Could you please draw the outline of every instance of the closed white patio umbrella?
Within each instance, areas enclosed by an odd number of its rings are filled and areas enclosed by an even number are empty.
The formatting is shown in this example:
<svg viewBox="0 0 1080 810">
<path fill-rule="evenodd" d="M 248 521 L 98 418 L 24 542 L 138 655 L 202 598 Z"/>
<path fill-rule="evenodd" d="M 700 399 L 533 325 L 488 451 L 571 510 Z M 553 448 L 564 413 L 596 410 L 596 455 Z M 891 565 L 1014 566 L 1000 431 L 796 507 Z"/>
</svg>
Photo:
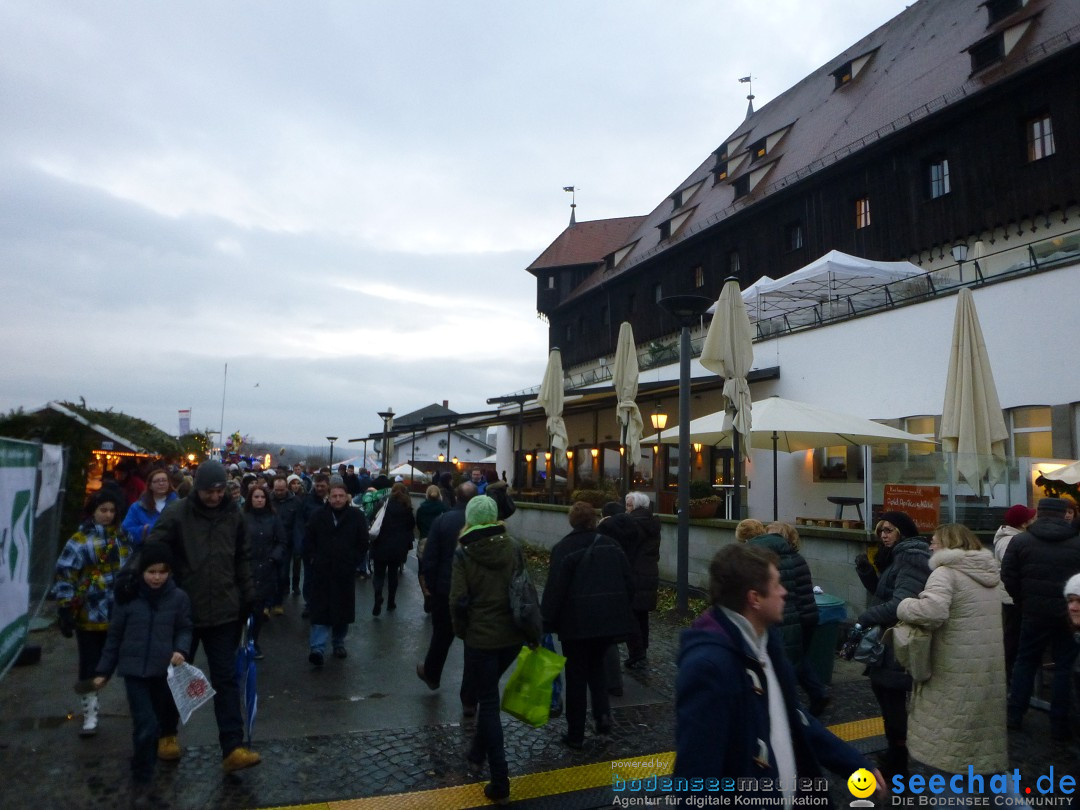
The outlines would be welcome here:
<svg viewBox="0 0 1080 810">
<path fill-rule="evenodd" d="M 964 479 L 980 497 L 1004 476 L 1006 468 L 1005 445 L 1008 436 L 971 290 L 963 287 L 958 295 L 940 431 L 942 449 L 954 461 L 956 475 Z M 955 521 L 955 476 L 950 472 L 949 489 L 950 520 Z"/>
<path fill-rule="evenodd" d="M 568 435 L 562 414 L 564 405 L 564 383 L 560 349 L 552 348 L 549 354 L 549 359 L 536 402 L 544 409 L 547 416 L 546 424 L 552 456 L 552 472 L 561 459 L 568 445 Z M 554 474 L 548 482 L 550 490 L 554 482 Z"/>
<path fill-rule="evenodd" d="M 621 427 L 622 443 L 627 449 L 624 461 L 627 471 L 630 466 L 639 466 L 641 462 L 641 441 L 644 425 L 636 400 L 639 383 L 639 366 L 631 323 L 623 322 L 620 328 L 613 365 L 612 378 L 617 400 L 616 416 Z M 624 474 L 624 487 L 626 483 Z"/>
<path fill-rule="evenodd" d="M 753 332 L 737 280 L 729 279 L 723 287 L 707 332 L 699 360 L 702 366 L 724 378 L 723 394 L 728 402 L 728 409 L 732 411 L 734 427 L 738 434 L 749 436 L 752 424 L 752 402 L 747 377 L 753 363 Z M 737 435 L 733 440 L 734 485 L 732 503 L 736 518 L 741 517 L 741 461 Z"/>
</svg>

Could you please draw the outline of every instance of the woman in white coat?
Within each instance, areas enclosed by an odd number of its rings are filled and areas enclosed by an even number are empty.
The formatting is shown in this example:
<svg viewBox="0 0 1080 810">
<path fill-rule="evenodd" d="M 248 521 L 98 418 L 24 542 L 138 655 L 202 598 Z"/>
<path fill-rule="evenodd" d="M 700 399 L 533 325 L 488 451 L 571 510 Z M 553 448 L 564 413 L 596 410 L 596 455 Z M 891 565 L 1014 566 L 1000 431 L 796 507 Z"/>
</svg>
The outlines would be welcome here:
<svg viewBox="0 0 1080 810">
<path fill-rule="evenodd" d="M 979 774 L 1004 773 L 1008 765 L 1006 722 L 1006 693 L 1000 605 L 1004 594 L 997 561 L 970 530 L 959 524 L 947 524 L 936 529 L 931 545 L 930 575 L 920 596 L 901 600 L 896 613 L 901 621 L 932 629 L 931 678 L 914 686 L 909 713 L 908 748 L 911 756 L 928 765 L 949 773 L 966 772 L 969 765 Z"/>
</svg>

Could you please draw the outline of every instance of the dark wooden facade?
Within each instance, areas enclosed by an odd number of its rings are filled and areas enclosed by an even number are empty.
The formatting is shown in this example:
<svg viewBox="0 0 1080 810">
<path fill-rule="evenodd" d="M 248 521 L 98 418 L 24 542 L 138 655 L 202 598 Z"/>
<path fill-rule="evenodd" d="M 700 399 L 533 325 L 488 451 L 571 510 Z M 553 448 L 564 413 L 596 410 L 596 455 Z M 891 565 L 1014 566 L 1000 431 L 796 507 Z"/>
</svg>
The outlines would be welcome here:
<svg viewBox="0 0 1080 810">
<path fill-rule="evenodd" d="M 623 272 L 603 269 L 603 265 L 564 267 L 538 275 L 537 308 L 550 319 L 549 344 L 560 347 L 567 368 L 613 353 L 621 320 L 631 321 L 639 344 L 671 336 L 678 324 L 655 304 L 658 283 L 661 296 L 688 293 L 717 297 L 738 256 L 738 278 L 744 287 L 764 275 L 781 277 L 834 249 L 871 259 L 919 261 L 929 251 L 947 254 L 954 242 L 1005 227 L 1014 235 L 1020 227 L 1036 227 L 1076 203 L 1080 188 L 1080 45 L 1075 44 L 912 123 L 789 185 L 754 199 L 708 228 L 662 248 Z M 1053 121 L 1055 155 L 1029 162 L 1025 121 L 1047 113 Z M 929 190 L 929 164 L 947 158 L 950 175 L 950 193 L 932 199 Z M 855 200 L 869 198 L 871 225 L 856 229 Z M 584 291 L 573 292 L 592 273 L 603 279 Z M 549 289 L 547 275 L 557 274 L 556 288 Z M 696 287 L 699 266 L 703 284 Z M 801 240 L 792 237 L 797 227 Z"/>
</svg>

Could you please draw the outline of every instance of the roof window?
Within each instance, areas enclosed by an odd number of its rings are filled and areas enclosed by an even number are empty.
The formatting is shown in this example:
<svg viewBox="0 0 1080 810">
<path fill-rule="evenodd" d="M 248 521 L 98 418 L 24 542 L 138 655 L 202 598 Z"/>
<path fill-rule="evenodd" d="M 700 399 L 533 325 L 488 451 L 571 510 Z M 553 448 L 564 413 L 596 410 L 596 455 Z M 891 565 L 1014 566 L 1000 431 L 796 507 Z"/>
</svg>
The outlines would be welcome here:
<svg viewBox="0 0 1080 810">
<path fill-rule="evenodd" d="M 830 74 L 834 77 L 834 89 L 844 86 L 855 79 L 870 60 L 876 51 L 875 49 L 852 59 L 842 64 Z"/>
<path fill-rule="evenodd" d="M 985 5 L 988 15 L 988 25 L 993 25 L 1006 17 L 1019 10 L 1027 3 L 1023 0 L 986 0 Z"/>
</svg>

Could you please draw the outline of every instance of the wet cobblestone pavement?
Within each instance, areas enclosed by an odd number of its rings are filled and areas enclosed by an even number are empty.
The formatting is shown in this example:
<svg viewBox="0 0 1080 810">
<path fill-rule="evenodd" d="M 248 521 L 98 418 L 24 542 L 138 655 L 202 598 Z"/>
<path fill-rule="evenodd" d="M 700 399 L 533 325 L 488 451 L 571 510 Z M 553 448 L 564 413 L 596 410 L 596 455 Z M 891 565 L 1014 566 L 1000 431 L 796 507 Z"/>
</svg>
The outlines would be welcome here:
<svg viewBox="0 0 1080 810">
<path fill-rule="evenodd" d="M 348 660 L 329 660 L 320 672 L 307 665 L 306 622 L 300 618 L 300 600 L 289 599 L 286 615 L 270 621 L 261 640 L 267 657 L 259 669 L 260 706 L 252 746 L 264 759 L 258 767 L 224 776 L 211 708 L 200 709 L 180 734 L 184 752 L 180 763 L 160 763 L 155 781 L 156 809 L 264 808 L 378 796 L 476 783 L 465 769 L 464 756 L 472 725 L 461 717 L 456 687 L 460 681 L 461 646 L 455 642 L 439 692 L 432 692 L 412 673 L 431 635 L 414 580 L 406 573 L 395 613 L 371 618 L 371 585 L 357 582 L 358 620 L 347 639 Z M 41 663 L 11 670 L 0 684 L 0 808 L 77 809 L 126 807 L 131 728 L 121 684 L 110 684 L 102 694 L 102 722 L 96 738 L 79 738 L 78 698 L 71 690 L 76 668 L 75 644 L 52 628 L 32 633 L 31 642 L 42 646 Z M 679 628 L 664 616 L 655 616 L 647 667 L 624 674 L 625 697 L 612 699 L 614 728 L 610 737 L 587 736 L 584 751 L 569 750 L 560 741 L 566 722 L 558 718 L 538 730 L 503 716 L 511 776 L 669 751 L 674 747 L 674 689 Z M 1026 719 L 1026 730 L 1009 738 L 1013 765 L 1032 778 L 1054 765 L 1058 775 L 1080 771 L 1076 747 L 1050 743 L 1046 713 L 1031 710 Z M 878 716 L 877 706 L 859 667 L 838 661 L 833 684 L 833 701 L 822 720 L 834 724 Z M 843 779 L 830 780 L 834 803 L 845 807 L 850 800 Z M 881 737 L 856 743 L 866 752 L 880 746 Z"/>
</svg>

